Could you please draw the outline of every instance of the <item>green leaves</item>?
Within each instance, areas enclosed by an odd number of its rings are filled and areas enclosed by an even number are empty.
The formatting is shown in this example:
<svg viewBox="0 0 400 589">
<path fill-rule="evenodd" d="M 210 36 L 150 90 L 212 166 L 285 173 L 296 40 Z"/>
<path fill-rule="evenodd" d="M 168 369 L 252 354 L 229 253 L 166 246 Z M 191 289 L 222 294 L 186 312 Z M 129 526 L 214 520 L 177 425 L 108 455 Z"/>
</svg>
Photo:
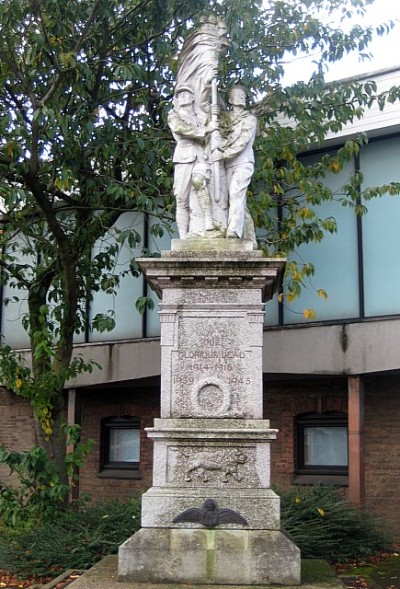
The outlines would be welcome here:
<svg viewBox="0 0 400 589">
<path fill-rule="evenodd" d="M 359 509 L 347 501 L 336 487 L 332 485 L 316 485 L 314 486 L 277 490 L 281 498 L 282 525 L 292 536 L 305 558 L 320 558 L 325 559 L 329 562 L 345 562 L 351 559 L 365 559 L 366 556 L 379 551 L 390 542 L 390 537 L 382 530 L 386 529 L 382 522 L 363 509 Z"/>
<path fill-rule="evenodd" d="M 4 467 L 8 467 L 10 474 L 16 476 L 19 486 L 2 484 L 2 492 L 0 496 L 0 516 L 3 524 L 15 527 L 33 525 L 42 520 L 51 517 L 56 513 L 61 511 L 69 491 L 68 485 L 62 482 L 57 468 L 50 459 L 46 451 L 42 447 L 37 447 L 21 452 L 12 451 L 0 446 L 0 464 Z M 90 440 L 84 444 L 79 441 L 80 433 L 80 426 L 76 425 L 68 426 L 63 423 L 62 430 L 68 444 L 74 444 L 74 450 L 68 452 L 66 456 L 67 471 L 69 476 L 73 477 L 77 467 L 82 467 L 84 459 L 93 448 L 94 441 Z"/>
<path fill-rule="evenodd" d="M 111 331 L 115 326 L 114 311 L 109 309 L 108 314 L 103 313 L 99 313 L 93 318 L 92 323 L 92 328 L 100 333 Z"/>
<path fill-rule="evenodd" d="M 141 296 L 143 297 L 140 297 L 136 300 L 135 305 L 136 309 L 142 314 L 144 313 L 146 309 L 152 310 L 155 306 L 154 302 L 151 298 L 146 296 Z"/>
</svg>

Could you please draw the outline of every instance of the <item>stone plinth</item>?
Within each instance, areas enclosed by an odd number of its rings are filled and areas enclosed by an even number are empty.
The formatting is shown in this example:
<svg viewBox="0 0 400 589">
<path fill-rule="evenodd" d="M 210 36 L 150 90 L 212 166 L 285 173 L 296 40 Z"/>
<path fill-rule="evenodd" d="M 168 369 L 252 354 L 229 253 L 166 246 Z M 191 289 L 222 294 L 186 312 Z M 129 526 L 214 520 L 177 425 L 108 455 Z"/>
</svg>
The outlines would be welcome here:
<svg viewBox="0 0 400 589">
<path fill-rule="evenodd" d="M 280 531 L 202 529 L 143 529 L 129 539 L 120 547 L 119 558 L 119 580 L 158 583 L 174 583 L 212 585 L 262 585 L 273 584 L 298 585 L 300 581 L 300 558 L 299 549 Z"/>
<path fill-rule="evenodd" d="M 280 499 L 270 488 L 270 444 L 277 434 L 263 418 L 262 358 L 264 303 L 270 299 L 280 284 L 285 264 L 284 260 L 267 258 L 239 240 L 218 240 L 221 245 L 216 249 L 216 240 L 191 240 L 174 242 L 172 251 L 163 252 L 161 257 L 138 260 L 150 285 L 160 295 L 161 351 L 161 416 L 147 432 L 154 442 L 153 487 L 144 494 L 142 506 L 142 530 L 121 546 L 119 556 L 119 579 L 146 582 L 167 582 L 225 584 L 298 584 L 300 580 L 300 555 L 298 549 L 280 530 Z M 236 517 L 204 519 L 205 501 L 210 499 L 218 505 L 213 515 L 225 509 Z"/>
<path fill-rule="evenodd" d="M 270 441 L 276 437 L 276 430 L 270 429 L 268 420 L 204 419 L 156 419 L 154 428 L 147 428 L 148 435 L 154 440 L 154 456 L 153 487 L 142 497 L 142 527 L 203 527 L 195 523 L 171 523 L 175 516 L 192 506 L 200 507 L 208 497 L 215 499 L 221 507 L 232 509 L 245 517 L 251 529 L 280 529 L 279 498 L 270 489 Z M 219 526 L 228 528 L 237 527 L 237 524 L 226 523 Z"/>
</svg>

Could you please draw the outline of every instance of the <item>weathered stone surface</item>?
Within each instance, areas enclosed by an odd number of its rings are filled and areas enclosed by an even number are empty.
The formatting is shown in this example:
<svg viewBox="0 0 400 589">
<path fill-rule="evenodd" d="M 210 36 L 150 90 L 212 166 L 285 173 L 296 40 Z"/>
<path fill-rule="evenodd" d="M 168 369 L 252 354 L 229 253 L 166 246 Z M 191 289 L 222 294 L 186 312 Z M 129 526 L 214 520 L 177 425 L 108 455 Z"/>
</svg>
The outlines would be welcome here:
<svg viewBox="0 0 400 589">
<path fill-rule="evenodd" d="M 157 487 L 199 487 L 210 490 L 216 488 L 268 488 L 270 484 L 270 441 L 276 438 L 276 430 L 269 428 L 269 420 L 206 419 L 155 419 L 154 427 L 146 430 L 154 442 L 153 485 Z"/>
<path fill-rule="evenodd" d="M 121 580 L 160 583 L 262 585 L 274 583 L 292 585 L 300 583 L 300 551 L 280 530 L 280 499 L 270 488 L 270 444 L 277 434 L 262 417 L 262 353 L 264 312 L 263 302 L 271 298 L 278 285 L 284 269 L 284 260 L 268 260 L 258 251 L 246 251 L 241 240 L 226 240 L 226 247 L 215 250 L 203 240 L 200 246 L 189 252 L 181 242 L 170 252 L 163 252 L 161 259 L 138 260 L 150 284 L 163 299 L 160 309 L 162 361 L 161 372 L 161 416 L 147 432 L 154 442 L 153 487 L 142 497 L 142 529 L 119 549 L 119 574 Z M 219 509 L 229 509 L 239 515 L 227 522 L 219 519 L 219 510 L 206 517 L 204 505 L 207 499 L 215 500 Z M 200 511 L 192 511 L 176 521 L 185 511 L 194 509 Z"/>
<path fill-rule="evenodd" d="M 77 579 L 71 583 L 68 589 L 121 589 L 121 585 L 117 579 L 118 555 L 111 555 L 104 558 L 96 564 Z M 303 560 L 302 565 L 303 566 L 301 589 L 343 589 L 343 584 L 340 578 L 336 576 L 334 572 L 326 561 L 313 559 L 309 560 Z M 122 585 L 122 589 L 160 589 L 159 584 L 152 583 L 126 582 Z M 193 589 L 193 584 L 182 584 L 171 583 L 167 584 L 163 584 L 163 589 Z M 236 585 L 230 585 L 230 589 L 253 589 L 252 585 L 242 586 Z M 213 585 L 213 589 L 224 589 L 224 584 Z M 282 584 L 270 586 L 272 589 L 282 589 Z M 209 584 L 199 586 L 199 589 L 208 589 Z"/>
<path fill-rule="evenodd" d="M 247 520 L 248 524 L 245 528 L 241 525 L 229 523 L 219 525 L 218 529 L 228 528 L 232 529 L 259 529 L 280 530 L 280 504 L 279 497 L 270 489 L 250 489 L 216 488 L 212 489 L 202 488 L 161 488 L 153 487 L 142 496 L 142 526 L 152 528 L 158 527 L 181 528 L 202 528 L 201 524 L 195 523 L 173 523 L 174 518 L 187 509 L 195 507 L 200 508 L 206 499 L 210 498 L 216 500 L 220 508 L 229 508 L 239 513 Z"/>
<path fill-rule="evenodd" d="M 219 239 L 203 237 L 191 237 L 193 238 L 179 239 L 171 239 L 171 251 L 195 251 L 199 252 L 210 251 L 251 251 L 255 249 L 255 245 L 251 240 L 237 239 L 225 239 L 223 238 Z"/>
<path fill-rule="evenodd" d="M 165 399 L 167 403 L 169 391 L 171 395 L 171 417 L 225 417 L 262 418 L 261 360 L 262 356 L 262 314 L 259 309 L 257 314 L 249 314 L 249 310 L 234 308 L 224 310 L 221 296 L 219 309 L 214 308 L 201 311 L 181 311 L 177 316 L 174 345 L 170 348 L 171 392 L 165 386 Z"/>
<path fill-rule="evenodd" d="M 300 556 L 298 548 L 280 531 L 243 530 L 157 529 L 146 528 L 141 530 L 122 545 L 119 551 L 119 581 L 155 582 L 164 583 L 173 582 L 177 583 L 255 585 L 275 584 L 296 585 L 300 584 Z"/>
<path fill-rule="evenodd" d="M 205 304 L 206 308 L 200 309 L 198 303 L 196 309 L 184 308 L 177 302 L 175 310 L 163 305 L 160 315 L 163 330 L 161 342 L 163 348 L 162 371 L 162 417 L 217 417 L 221 418 L 234 417 L 258 419 L 262 417 L 262 374 L 261 370 L 263 323 L 263 314 L 259 305 L 254 309 L 226 302 L 219 296 L 219 303 Z M 218 291 L 220 296 L 224 291 Z"/>
<path fill-rule="evenodd" d="M 226 289 L 235 288 L 256 289 L 261 296 L 259 302 L 266 302 L 271 299 L 281 281 L 286 263 L 286 259 L 266 258 L 261 251 L 228 251 L 224 250 L 212 251 L 183 251 L 163 251 L 160 258 L 142 258 L 136 260 L 145 273 L 147 281 L 160 298 L 163 298 L 163 291 L 172 288 L 211 288 Z"/>
</svg>

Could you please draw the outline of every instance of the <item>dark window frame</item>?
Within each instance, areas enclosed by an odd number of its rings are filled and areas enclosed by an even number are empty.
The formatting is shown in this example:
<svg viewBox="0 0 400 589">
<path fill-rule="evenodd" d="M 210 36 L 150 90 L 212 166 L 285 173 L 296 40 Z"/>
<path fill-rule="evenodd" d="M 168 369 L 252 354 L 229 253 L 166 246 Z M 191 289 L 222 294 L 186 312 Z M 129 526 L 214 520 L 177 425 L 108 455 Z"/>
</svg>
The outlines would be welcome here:
<svg viewBox="0 0 400 589">
<path fill-rule="evenodd" d="M 109 457 L 110 455 L 110 432 L 113 430 L 119 430 L 123 429 L 130 430 L 134 430 L 139 432 L 139 443 L 140 441 L 140 418 L 129 416 L 125 416 L 119 417 L 113 416 L 104 418 L 101 421 L 100 454 L 100 473 L 120 471 L 119 472 L 127 471 L 125 472 L 137 471 L 139 470 L 140 460 L 135 462 L 127 461 L 111 461 Z"/>
<path fill-rule="evenodd" d="M 345 427 L 347 432 L 347 443 L 348 441 L 348 417 L 346 413 L 338 412 L 327 412 L 323 413 L 308 413 L 301 415 L 296 418 L 297 449 L 296 474 L 301 475 L 348 475 L 348 465 L 344 466 L 330 465 L 309 465 L 304 464 L 305 439 L 304 436 L 305 428 L 310 427 Z"/>
</svg>

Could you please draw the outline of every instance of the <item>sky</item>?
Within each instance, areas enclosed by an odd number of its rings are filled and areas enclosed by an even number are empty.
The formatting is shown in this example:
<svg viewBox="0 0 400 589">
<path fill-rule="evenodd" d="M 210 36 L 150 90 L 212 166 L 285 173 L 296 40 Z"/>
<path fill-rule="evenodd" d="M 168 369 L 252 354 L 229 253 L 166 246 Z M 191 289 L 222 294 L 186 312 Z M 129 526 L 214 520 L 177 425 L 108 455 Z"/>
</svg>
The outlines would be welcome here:
<svg viewBox="0 0 400 589">
<path fill-rule="evenodd" d="M 346 56 L 341 62 L 331 65 L 326 80 L 333 80 L 375 71 L 381 69 L 394 66 L 400 66 L 400 0 L 375 0 L 374 4 L 368 7 L 364 18 L 357 17 L 353 23 L 363 25 L 377 25 L 392 20 L 398 20 L 394 28 L 389 34 L 382 37 L 378 37 L 370 44 L 369 51 L 373 56 L 372 60 L 360 61 L 357 53 Z M 312 59 L 304 57 L 296 59 L 285 66 L 286 73 L 284 83 L 289 84 L 299 80 L 306 81 L 312 72 Z"/>
</svg>

